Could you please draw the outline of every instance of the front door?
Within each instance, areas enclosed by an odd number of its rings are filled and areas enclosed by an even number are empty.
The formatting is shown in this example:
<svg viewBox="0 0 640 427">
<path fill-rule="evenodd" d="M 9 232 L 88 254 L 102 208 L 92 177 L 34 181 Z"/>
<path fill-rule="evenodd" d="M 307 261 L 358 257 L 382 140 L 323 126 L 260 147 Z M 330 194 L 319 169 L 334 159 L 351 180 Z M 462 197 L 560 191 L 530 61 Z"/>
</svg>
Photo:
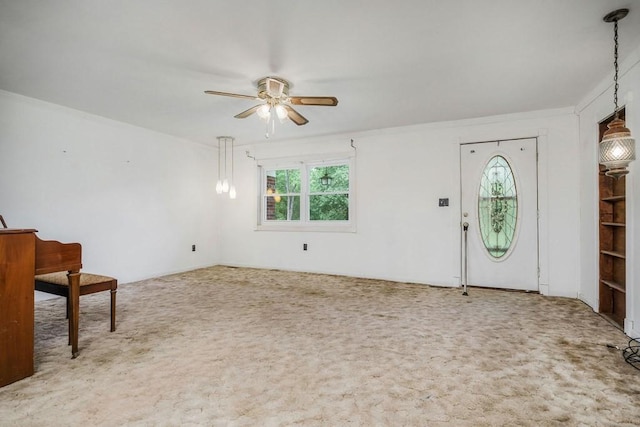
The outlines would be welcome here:
<svg viewBox="0 0 640 427">
<path fill-rule="evenodd" d="M 467 247 L 465 252 L 463 239 L 463 256 L 467 254 L 467 285 L 534 291 L 538 291 L 537 150 L 537 138 L 463 144 L 461 146 L 461 223 L 467 223 Z"/>
</svg>

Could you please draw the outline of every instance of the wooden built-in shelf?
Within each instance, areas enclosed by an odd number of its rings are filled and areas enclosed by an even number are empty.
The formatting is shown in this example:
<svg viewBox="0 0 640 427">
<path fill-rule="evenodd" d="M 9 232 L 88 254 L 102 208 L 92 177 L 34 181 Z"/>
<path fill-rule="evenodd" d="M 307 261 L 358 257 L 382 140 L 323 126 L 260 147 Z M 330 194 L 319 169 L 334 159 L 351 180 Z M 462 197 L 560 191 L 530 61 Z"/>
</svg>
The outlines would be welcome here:
<svg viewBox="0 0 640 427">
<path fill-rule="evenodd" d="M 599 280 L 598 284 L 599 292 L 598 312 L 618 327 L 622 328 L 626 315 L 626 183 L 626 176 L 616 179 L 605 175 L 604 167 L 598 165 L 599 211 Z M 601 141 L 608 124 L 612 121 L 612 116 L 600 123 L 598 141 Z M 624 120 L 624 108 L 618 111 L 620 119 Z"/>
<path fill-rule="evenodd" d="M 624 259 L 626 258 L 625 254 L 618 252 L 603 250 L 601 250 L 600 253 L 605 255 L 609 255 L 617 258 Z"/>
<path fill-rule="evenodd" d="M 601 280 L 601 283 L 605 285 L 610 288 L 622 293 L 626 293 L 626 290 L 624 286 L 615 282 L 607 280 Z"/>
<path fill-rule="evenodd" d="M 600 200 L 607 202 L 611 202 L 622 201 L 626 199 L 626 196 L 622 195 L 618 195 L 620 196 L 616 196 L 604 197 Z"/>
</svg>

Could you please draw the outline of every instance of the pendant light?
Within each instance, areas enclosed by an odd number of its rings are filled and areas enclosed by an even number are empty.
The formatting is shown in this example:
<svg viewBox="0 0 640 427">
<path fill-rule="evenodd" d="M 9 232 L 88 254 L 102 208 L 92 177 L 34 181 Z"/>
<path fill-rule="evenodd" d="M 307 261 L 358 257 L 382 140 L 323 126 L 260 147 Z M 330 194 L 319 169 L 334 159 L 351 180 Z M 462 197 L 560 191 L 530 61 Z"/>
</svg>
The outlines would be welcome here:
<svg viewBox="0 0 640 427">
<path fill-rule="evenodd" d="M 328 175 L 327 169 L 325 166 L 325 171 L 324 175 L 320 178 L 320 181 L 323 186 L 328 186 L 330 185 L 332 181 L 332 177 Z"/>
<path fill-rule="evenodd" d="M 217 180 L 215 189 L 217 194 L 222 194 L 222 190 L 221 169 L 221 152 L 220 141 L 220 137 L 218 137 L 218 178 Z"/>
<path fill-rule="evenodd" d="M 236 192 L 236 188 L 234 182 L 234 140 L 235 139 L 231 138 L 231 156 L 230 154 L 231 160 L 231 176 L 229 192 L 229 196 L 231 199 L 235 199 L 237 195 Z"/>
<path fill-rule="evenodd" d="M 224 178 L 222 184 L 222 191 L 226 194 L 229 190 L 229 182 L 227 176 L 227 137 L 221 137 L 224 141 Z"/>
<path fill-rule="evenodd" d="M 605 175 L 617 178 L 618 179 L 628 173 L 627 167 L 631 161 L 635 160 L 635 141 L 627 127 L 626 129 L 624 120 L 619 118 L 618 95 L 618 21 L 624 18 L 628 13 L 629 9 L 619 9 L 606 15 L 603 20 L 608 23 L 614 22 L 614 109 L 614 118 L 608 125 L 608 130 L 604 132 L 603 138 L 599 145 L 599 163 L 606 167 Z"/>
<path fill-rule="evenodd" d="M 234 146 L 234 138 L 226 136 L 218 136 L 218 181 L 216 185 L 216 194 L 229 193 L 230 199 L 236 199 L 237 194 L 234 182 L 233 156 Z M 228 144 L 229 142 L 231 147 L 230 160 L 231 163 L 230 168 L 231 172 L 230 179 L 227 173 L 228 169 L 227 164 L 229 163 Z M 221 159 L 224 158 L 224 177 L 221 181 Z M 221 152 L 221 147 L 224 146 L 223 154 Z"/>
</svg>

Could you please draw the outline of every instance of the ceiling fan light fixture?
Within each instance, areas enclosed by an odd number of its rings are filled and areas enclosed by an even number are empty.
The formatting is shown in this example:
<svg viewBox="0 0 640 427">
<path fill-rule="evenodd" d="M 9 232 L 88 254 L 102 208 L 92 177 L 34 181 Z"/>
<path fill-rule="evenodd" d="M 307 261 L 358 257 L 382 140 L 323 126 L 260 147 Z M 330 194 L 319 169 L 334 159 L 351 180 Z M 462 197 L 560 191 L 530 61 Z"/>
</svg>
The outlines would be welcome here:
<svg viewBox="0 0 640 427">
<path fill-rule="evenodd" d="M 288 116 L 288 113 L 286 109 L 283 105 L 277 104 L 274 108 L 279 119 L 282 124 Z"/>
<path fill-rule="evenodd" d="M 259 80 L 257 84 L 258 92 L 256 96 L 209 90 L 204 91 L 206 94 L 224 96 L 236 98 L 263 101 L 263 103 L 254 106 L 234 116 L 235 118 L 243 119 L 255 113 L 266 123 L 266 128 L 265 137 L 268 138 L 275 133 L 275 116 L 283 123 L 287 118 L 299 126 L 306 125 L 309 121 L 302 115 L 292 107 L 293 105 L 314 106 L 336 106 L 338 102 L 337 98 L 325 96 L 289 96 L 290 83 L 286 80 L 278 77 L 266 77 Z"/>
<path fill-rule="evenodd" d="M 271 115 L 270 108 L 269 104 L 262 104 L 256 111 L 256 112 L 258 116 L 261 120 L 268 121 Z"/>
</svg>

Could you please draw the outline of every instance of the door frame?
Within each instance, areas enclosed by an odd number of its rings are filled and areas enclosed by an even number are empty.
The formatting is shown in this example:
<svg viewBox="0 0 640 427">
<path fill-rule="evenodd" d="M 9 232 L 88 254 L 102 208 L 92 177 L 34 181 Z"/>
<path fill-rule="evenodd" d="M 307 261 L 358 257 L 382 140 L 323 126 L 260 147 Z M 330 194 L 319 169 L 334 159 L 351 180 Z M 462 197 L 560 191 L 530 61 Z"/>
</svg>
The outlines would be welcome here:
<svg viewBox="0 0 640 427">
<path fill-rule="evenodd" d="M 535 181 L 536 192 L 535 196 L 536 206 L 535 205 L 536 213 L 536 239 L 537 292 L 543 295 L 548 295 L 548 281 L 543 279 L 546 275 L 546 269 L 543 269 L 542 252 L 541 254 L 543 241 L 541 234 L 543 228 L 541 211 L 546 208 L 546 204 L 541 203 L 541 182 L 540 165 L 542 157 L 541 154 L 544 150 L 546 132 L 542 133 L 536 136 L 524 136 L 511 138 L 489 139 L 477 141 L 471 141 L 459 142 L 458 147 L 459 165 L 459 209 L 458 216 L 459 224 L 460 270 L 460 287 L 464 282 L 464 275 L 465 254 L 463 224 L 465 222 L 463 216 L 463 185 L 462 176 L 463 172 L 462 153 L 464 146 L 473 144 L 494 143 L 533 139 L 535 140 L 536 153 L 535 160 Z M 536 292 L 536 291 L 525 291 L 528 292 Z M 546 189 L 544 193 L 546 196 Z"/>
</svg>

